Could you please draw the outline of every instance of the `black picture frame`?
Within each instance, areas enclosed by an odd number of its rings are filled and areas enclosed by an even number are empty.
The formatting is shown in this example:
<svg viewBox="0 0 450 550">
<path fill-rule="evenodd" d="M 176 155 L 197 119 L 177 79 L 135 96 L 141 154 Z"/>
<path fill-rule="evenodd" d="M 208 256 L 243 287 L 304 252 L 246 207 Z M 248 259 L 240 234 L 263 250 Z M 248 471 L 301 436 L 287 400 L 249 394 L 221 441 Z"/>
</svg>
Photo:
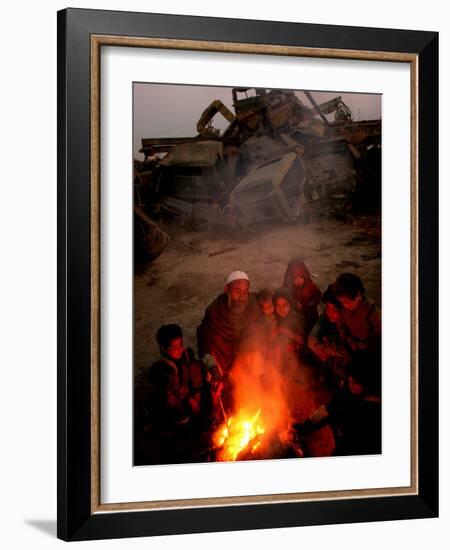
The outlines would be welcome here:
<svg viewBox="0 0 450 550">
<path fill-rule="evenodd" d="M 436 517 L 438 513 L 438 142 L 438 33 L 431 32 L 199 17 L 77 9 L 58 11 L 58 533 L 58 537 L 65 540 L 80 540 L 312 525 Z M 416 319 L 418 334 L 418 375 L 417 380 L 418 494 L 239 505 L 187 507 L 97 513 L 92 500 L 92 486 L 97 482 L 92 462 L 92 357 L 96 350 L 92 340 L 92 329 L 91 166 L 91 39 L 93 35 L 269 45 L 336 50 L 344 52 L 390 52 L 413 55 L 417 62 L 417 162 L 418 314 Z"/>
</svg>

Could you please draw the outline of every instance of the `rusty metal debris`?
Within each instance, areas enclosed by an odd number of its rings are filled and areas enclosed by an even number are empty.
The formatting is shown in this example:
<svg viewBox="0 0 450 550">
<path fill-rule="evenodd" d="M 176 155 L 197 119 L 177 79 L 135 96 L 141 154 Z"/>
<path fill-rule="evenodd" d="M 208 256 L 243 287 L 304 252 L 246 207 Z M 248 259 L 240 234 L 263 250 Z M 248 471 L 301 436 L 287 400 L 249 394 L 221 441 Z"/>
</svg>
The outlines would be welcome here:
<svg viewBox="0 0 450 550">
<path fill-rule="evenodd" d="M 234 88 L 232 91 L 234 114 L 219 100 L 213 101 L 202 113 L 196 127 L 198 135 L 194 137 L 143 139 L 141 151 L 145 157 L 143 162 L 135 161 L 135 202 L 142 205 L 148 219 L 166 218 L 179 223 L 191 222 L 197 225 L 224 225 L 230 227 L 243 227 L 271 220 L 290 222 L 315 212 L 319 215 L 342 213 L 363 185 L 361 196 L 367 197 L 367 181 L 378 193 L 381 159 L 381 120 L 354 121 L 350 110 L 340 96 L 320 104 L 316 102 L 310 92 L 304 91 L 312 106 L 306 106 L 295 93 L 289 90 L 277 90 Z M 216 114 L 222 115 L 229 124 L 222 132 L 212 126 Z"/>
<path fill-rule="evenodd" d="M 136 258 L 144 258 L 149 261 L 155 260 L 166 248 L 170 239 L 169 235 L 154 221 L 147 216 L 141 207 L 135 205 L 134 210 L 134 238 L 135 254 Z"/>
<path fill-rule="evenodd" d="M 262 222 L 277 219 L 284 221 L 293 221 L 299 216 L 303 196 L 302 189 L 305 177 L 305 173 L 301 163 L 297 163 L 297 153 L 290 152 L 285 155 L 257 163 L 230 193 L 228 207 L 235 215 L 241 226 L 248 226 L 255 222 Z"/>
</svg>

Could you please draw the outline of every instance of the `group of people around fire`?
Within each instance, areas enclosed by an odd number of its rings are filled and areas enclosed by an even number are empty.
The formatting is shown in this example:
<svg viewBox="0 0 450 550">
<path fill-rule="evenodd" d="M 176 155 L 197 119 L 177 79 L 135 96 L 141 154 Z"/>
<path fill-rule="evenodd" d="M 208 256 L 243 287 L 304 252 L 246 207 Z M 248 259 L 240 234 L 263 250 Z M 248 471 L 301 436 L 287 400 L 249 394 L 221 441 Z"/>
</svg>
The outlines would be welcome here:
<svg viewBox="0 0 450 550">
<path fill-rule="evenodd" d="M 307 421 L 297 426 L 299 434 L 310 433 L 329 421 L 335 432 L 336 445 L 334 454 L 373 454 L 381 452 L 381 311 L 378 305 L 367 297 L 362 280 L 353 273 L 342 273 L 322 292 L 312 279 L 308 268 L 302 258 L 294 258 L 287 267 L 282 286 L 275 289 L 261 289 L 256 293 L 251 292 L 251 281 L 244 271 L 233 271 L 226 277 L 224 292 L 210 303 L 197 330 L 198 359 L 192 349 L 185 347 L 181 327 L 175 324 L 162 325 L 155 336 L 162 356 L 145 371 L 150 390 L 139 404 L 146 410 L 145 427 L 159 442 L 164 441 L 172 456 L 182 447 L 181 441 L 208 431 L 208 427 L 233 411 L 233 382 L 231 374 L 233 365 L 240 355 L 257 350 L 287 379 L 299 384 L 306 383 L 305 373 L 314 370 L 319 381 L 333 390 L 333 399 L 317 409 Z"/>
</svg>

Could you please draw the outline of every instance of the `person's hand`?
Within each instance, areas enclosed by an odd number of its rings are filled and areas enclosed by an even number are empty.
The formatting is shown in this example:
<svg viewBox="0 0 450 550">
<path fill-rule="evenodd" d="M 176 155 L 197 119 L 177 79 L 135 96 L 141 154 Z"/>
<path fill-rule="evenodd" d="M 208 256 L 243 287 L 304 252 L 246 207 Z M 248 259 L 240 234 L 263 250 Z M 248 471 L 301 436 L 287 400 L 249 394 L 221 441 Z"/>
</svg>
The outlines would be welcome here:
<svg viewBox="0 0 450 550">
<path fill-rule="evenodd" d="M 218 381 L 222 380 L 222 374 L 218 365 L 214 357 L 209 354 L 203 355 L 202 361 L 206 368 L 208 377 L 208 381 L 212 384 Z"/>
<path fill-rule="evenodd" d="M 202 361 L 208 371 L 212 369 L 213 367 L 217 367 L 217 363 L 213 355 L 209 354 L 206 354 L 202 357 Z"/>
<path fill-rule="evenodd" d="M 316 424 L 328 416 L 328 413 L 325 405 L 322 405 L 314 411 L 309 417 L 311 421 L 315 424 Z"/>
</svg>

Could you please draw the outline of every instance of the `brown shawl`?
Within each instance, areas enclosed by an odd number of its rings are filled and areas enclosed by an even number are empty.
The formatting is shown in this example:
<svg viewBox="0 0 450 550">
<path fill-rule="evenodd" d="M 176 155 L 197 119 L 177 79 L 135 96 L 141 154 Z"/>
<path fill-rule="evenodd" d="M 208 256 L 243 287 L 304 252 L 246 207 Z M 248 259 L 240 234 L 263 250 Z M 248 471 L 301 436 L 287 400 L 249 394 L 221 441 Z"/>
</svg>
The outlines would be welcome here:
<svg viewBox="0 0 450 550">
<path fill-rule="evenodd" d="M 246 309 L 239 315 L 233 315 L 228 305 L 228 297 L 224 292 L 214 300 L 207 308 L 203 319 L 197 330 L 197 335 L 199 354 L 201 358 L 206 354 L 212 355 L 219 364 L 220 368 L 226 372 L 230 369 L 237 352 L 242 346 L 255 344 L 264 330 L 264 321 L 262 313 L 254 295 L 250 295 Z"/>
</svg>

